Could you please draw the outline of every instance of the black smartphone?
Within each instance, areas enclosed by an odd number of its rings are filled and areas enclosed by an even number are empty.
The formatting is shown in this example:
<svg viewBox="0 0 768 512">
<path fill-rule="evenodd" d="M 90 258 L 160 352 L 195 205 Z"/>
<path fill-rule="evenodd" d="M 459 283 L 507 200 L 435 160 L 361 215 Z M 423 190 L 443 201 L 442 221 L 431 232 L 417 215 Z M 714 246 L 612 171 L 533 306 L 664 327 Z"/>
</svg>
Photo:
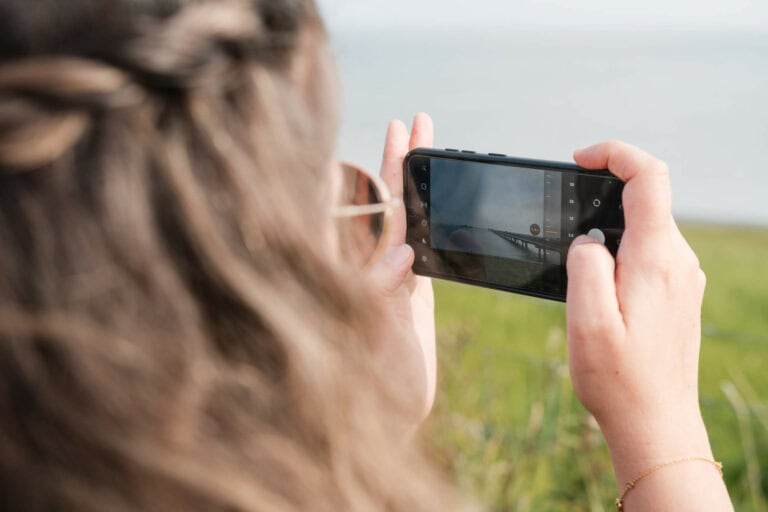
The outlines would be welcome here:
<svg viewBox="0 0 768 512">
<path fill-rule="evenodd" d="M 602 242 L 615 257 L 624 229 L 622 200 L 623 182 L 607 170 L 586 170 L 574 164 L 512 157 L 497 153 L 481 154 L 472 151 L 449 149 L 443 150 L 417 148 L 408 153 L 404 161 L 404 200 L 407 222 L 406 242 L 415 250 L 414 273 L 554 300 L 565 301 L 567 287 L 566 258 L 570 243 L 580 234 L 588 234 Z"/>
</svg>

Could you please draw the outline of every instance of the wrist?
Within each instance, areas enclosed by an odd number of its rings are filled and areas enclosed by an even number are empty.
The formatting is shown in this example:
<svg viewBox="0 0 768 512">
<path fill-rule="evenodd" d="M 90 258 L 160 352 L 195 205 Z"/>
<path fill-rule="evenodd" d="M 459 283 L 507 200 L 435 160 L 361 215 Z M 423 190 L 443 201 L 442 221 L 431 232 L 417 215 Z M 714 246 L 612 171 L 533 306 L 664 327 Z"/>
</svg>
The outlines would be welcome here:
<svg viewBox="0 0 768 512">
<path fill-rule="evenodd" d="M 705 425 L 698 410 L 688 414 L 649 415 L 640 419 L 628 417 L 625 421 L 615 420 L 609 425 L 600 425 L 610 451 L 617 480 L 617 484 L 620 488 L 627 482 L 654 465 L 678 458 L 694 456 L 712 459 L 713 456 Z"/>
</svg>

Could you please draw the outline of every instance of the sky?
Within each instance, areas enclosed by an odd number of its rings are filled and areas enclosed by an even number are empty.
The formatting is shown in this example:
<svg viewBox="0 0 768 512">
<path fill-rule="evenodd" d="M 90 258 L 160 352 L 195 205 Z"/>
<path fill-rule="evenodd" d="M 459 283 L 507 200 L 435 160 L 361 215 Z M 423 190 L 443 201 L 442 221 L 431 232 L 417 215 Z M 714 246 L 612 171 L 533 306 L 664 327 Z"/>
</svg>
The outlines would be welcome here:
<svg viewBox="0 0 768 512">
<path fill-rule="evenodd" d="M 768 225 L 765 197 L 768 184 L 768 154 L 765 149 L 768 132 L 768 0 L 610 0 L 474 0 L 470 2 L 451 0 L 317 0 L 325 14 L 341 75 L 342 118 L 337 154 L 372 169 L 378 168 L 384 130 L 389 119 L 409 120 L 415 112 L 428 111 L 436 122 L 435 147 L 449 147 L 571 162 L 573 149 L 606 139 L 626 139 L 668 162 L 672 170 L 675 214 L 682 218 L 720 222 Z M 432 31 L 412 29 L 427 25 Z"/>
<path fill-rule="evenodd" d="M 431 28 L 446 29 L 454 28 L 473 29 L 512 27 L 622 30 L 633 29 L 732 30 L 768 31 L 768 0 L 629 0 L 625 1 L 607 0 L 477 0 L 470 2 L 463 0 L 317 0 L 331 30 L 408 29 L 427 26 Z"/>
</svg>

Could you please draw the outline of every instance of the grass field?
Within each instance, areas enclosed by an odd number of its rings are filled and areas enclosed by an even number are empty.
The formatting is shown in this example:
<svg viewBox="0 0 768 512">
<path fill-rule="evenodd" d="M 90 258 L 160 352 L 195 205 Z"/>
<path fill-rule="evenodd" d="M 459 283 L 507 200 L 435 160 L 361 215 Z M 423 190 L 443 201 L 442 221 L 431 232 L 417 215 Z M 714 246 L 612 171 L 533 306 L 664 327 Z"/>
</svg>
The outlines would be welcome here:
<svg viewBox="0 0 768 512">
<path fill-rule="evenodd" d="M 465 491 L 476 497 L 489 510 L 542 511 L 612 511 L 616 490 L 607 449 L 595 422 L 577 401 L 569 379 L 566 352 L 564 304 L 472 287 L 436 281 L 439 364 L 438 403 L 424 434 L 432 443 L 437 458 Z M 704 306 L 700 383 L 702 408 L 716 457 L 724 463 L 726 480 L 737 511 L 768 512 L 768 270 L 768 230 L 690 225 L 683 230 L 709 278 Z"/>
</svg>

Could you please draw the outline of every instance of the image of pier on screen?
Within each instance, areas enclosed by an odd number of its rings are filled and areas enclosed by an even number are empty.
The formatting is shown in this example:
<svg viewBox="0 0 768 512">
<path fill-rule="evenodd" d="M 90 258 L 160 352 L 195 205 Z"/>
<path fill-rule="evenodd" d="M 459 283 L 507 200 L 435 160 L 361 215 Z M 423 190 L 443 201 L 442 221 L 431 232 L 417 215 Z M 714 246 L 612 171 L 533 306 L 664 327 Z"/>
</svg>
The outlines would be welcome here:
<svg viewBox="0 0 768 512">
<path fill-rule="evenodd" d="M 430 175 L 430 226 L 431 244 L 434 249 L 513 259 L 527 262 L 559 265 L 564 259 L 565 248 L 561 242 L 561 173 L 542 170 L 474 162 L 440 159 L 432 159 Z"/>
</svg>

